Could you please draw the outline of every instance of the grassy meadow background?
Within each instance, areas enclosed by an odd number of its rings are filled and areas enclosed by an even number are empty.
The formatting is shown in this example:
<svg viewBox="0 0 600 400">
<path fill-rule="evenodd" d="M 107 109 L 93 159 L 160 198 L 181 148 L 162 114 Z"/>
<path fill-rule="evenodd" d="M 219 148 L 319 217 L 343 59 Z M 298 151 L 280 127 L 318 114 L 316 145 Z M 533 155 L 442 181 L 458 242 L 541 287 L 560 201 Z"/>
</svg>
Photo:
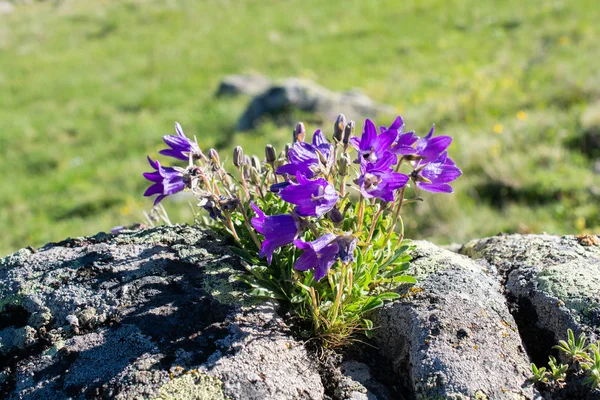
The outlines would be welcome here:
<svg viewBox="0 0 600 400">
<path fill-rule="evenodd" d="M 600 9 L 596 0 L 470 1 L 466 0 L 382 1 L 263 0 L 198 1 L 186 0 L 66 0 L 17 4 L 12 14 L 0 15 L 0 256 L 29 245 L 40 246 L 50 241 L 110 230 L 112 226 L 144 221 L 142 211 L 151 209 L 151 200 L 141 196 L 148 185 L 140 174 L 148 169 L 145 154 L 155 157 L 163 146 L 161 135 L 174 132 L 173 123 L 179 120 L 188 136 L 196 136 L 203 150 L 217 145 L 223 159 L 237 143 L 262 156 L 264 143 L 270 142 L 279 149 L 290 140 L 291 126 L 279 126 L 267 120 L 257 130 L 238 134 L 232 130 L 250 98 L 215 98 L 214 93 L 223 75 L 239 73 L 259 73 L 278 80 L 292 76 L 307 77 L 332 90 L 359 89 L 378 102 L 392 104 L 410 127 L 423 134 L 435 121 L 437 133 L 455 137 L 450 153 L 465 173 L 455 184 L 455 195 L 426 196 L 426 202 L 404 212 L 410 237 L 448 243 L 504 232 L 582 233 L 600 231 L 600 175 L 594 171 L 595 159 L 580 152 L 577 145 L 583 134 L 581 115 L 600 99 Z M 168 199 L 164 203 L 173 222 L 193 222 L 187 202 Z M 307 121 L 309 132 L 323 125 L 329 133 L 334 122 L 319 116 L 297 115 Z M 379 118 L 376 123 L 389 124 L 394 116 Z"/>
</svg>

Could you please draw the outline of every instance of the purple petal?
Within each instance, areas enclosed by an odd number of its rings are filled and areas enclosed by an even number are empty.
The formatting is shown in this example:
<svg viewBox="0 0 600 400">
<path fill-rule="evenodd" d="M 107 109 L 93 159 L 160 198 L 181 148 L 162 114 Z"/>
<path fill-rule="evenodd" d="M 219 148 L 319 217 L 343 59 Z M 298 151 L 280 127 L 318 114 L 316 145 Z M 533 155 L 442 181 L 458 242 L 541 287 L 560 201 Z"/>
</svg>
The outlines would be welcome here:
<svg viewBox="0 0 600 400">
<path fill-rule="evenodd" d="M 374 142 L 372 146 L 375 153 L 380 154 L 388 150 L 392 144 L 396 141 L 398 135 L 397 131 L 389 130 L 384 133 L 378 136 Z"/>
<path fill-rule="evenodd" d="M 337 242 L 333 242 L 322 250 L 319 255 L 319 262 L 315 270 L 314 277 L 317 282 L 324 277 L 336 260 L 339 249 Z"/>
<path fill-rule="evenodd" d="M 187 139 L 180 124 L 177 121 L 175 124 L 175 128 L 178 136 L 182 137 Z"/>
<path fill-rule="evenodd" d="M 151 185 L 144 193 L 143 195 L 147 197 L 151 196 L 155 194 L 162 194 L 163 190 L 163 188 L 162 184 L 158 183 Z"/>
<path fill-rule="evenodd" d="M 431 192 L 438 193 L 452 193 L 453 189 L 449 184 L 445 183 L 437 184 L 421 182 L 417 182 L 417 186 L 421 189 Z"/>
<path fill-rule="evenodd" d="M 178 151 L 170 149 L 163 149 L 165 150 L 160 150 L 159 153 L 160 154 L 182 160 L 186 161 L 189 160 L 189 157 L 184 155 L 181 151 Z"/>
<path fill-rule="evenodd" d="M 349 139 L 349 143 L 356 149 L 358 150 L 360 148 L 360 144 L 361 140 L 358 137 L 354 136 Z"/>
<path fill-rule="evenodd" d="M 370 119 L 366 119 L 364 124 L 363 131 L 359 147 L 361 151 L 365 151 L 370 150 L 373 144 L 377 137 L 377 132 L 374 123 Z"/>
<path fill-rule="evenodd" d="M 314 267 L 318 264 L 318 259 L 316 253 L 310 249 L 308 249 L 298 258 L 294 264 L 294 269 L 301 271 L 305 271 L 310 269 Z"/>
</svg>

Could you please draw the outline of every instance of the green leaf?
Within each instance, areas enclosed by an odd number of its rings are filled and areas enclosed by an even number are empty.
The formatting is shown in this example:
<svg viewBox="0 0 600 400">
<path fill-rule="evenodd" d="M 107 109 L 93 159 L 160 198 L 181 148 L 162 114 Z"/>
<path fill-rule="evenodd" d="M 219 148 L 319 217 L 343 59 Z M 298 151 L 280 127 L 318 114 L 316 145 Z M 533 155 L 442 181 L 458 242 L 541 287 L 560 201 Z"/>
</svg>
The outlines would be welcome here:
<svg viewBox="0 0 600 400">
<path fill-rule="evenodd" d="M 252 264 L 256 264 L 260 261 L 254 256 L 253 256 L 247 251 L 238 247 L 233 246 L 229 246 L 229 249 L 235 254 L 240 257 L 244 260 Z"/>
<path fill-rule="evenodd" d="M 376 297 L 372 297 L 367 300 L 367 301 L 363 306 L 361 310 L 361 313 L 365 313 L 372 310 L 379 308 L 383 306 L 383 301 L 380 299 Z"/>
<path fill-rule="evenodd" d="M 414 276 L 404 275 L 400 275 L 402 276 L 397 276 L 392 279 L 392 282 L 397 283 L 409 283 L 416 284 L 417 282 L 416 278 L 412 277 Z"/>
<path fill-rule="evenodd" d="M 306 299 L 305 295 L 299 294 L 291 298 L 290 303 L 295 304 L 301 303 L 305 301 Z"/>
<path fill-rule="evenodd" d="M 392 300 L 397 299 L 401 296 L 397 293 L 391 292 L 388 292 L 377 295 L 376 297 L 382 300 Z"/>
<path fill-rule="evenodd" d="M 402 246 L 394 252 L 394 254 L 382 265 L 381 265 L 380 269 L 382 269 L 393 263 L 404 254 L 406 253 L 406 252 L 409 248 L 410 247 L 406 245 Z"/>
</svg>

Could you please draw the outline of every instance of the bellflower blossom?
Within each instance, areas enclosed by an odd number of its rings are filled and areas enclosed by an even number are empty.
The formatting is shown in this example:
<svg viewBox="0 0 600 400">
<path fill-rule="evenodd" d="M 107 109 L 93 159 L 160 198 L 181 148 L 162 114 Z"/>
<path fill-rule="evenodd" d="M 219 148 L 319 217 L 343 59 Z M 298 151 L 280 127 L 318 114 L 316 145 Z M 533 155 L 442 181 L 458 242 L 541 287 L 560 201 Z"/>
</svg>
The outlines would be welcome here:
<svg viewBox="0 0 600 400">
<path fill-rule="evenodd" d="M 153 204 L 156 205 L 163 199 L 169 195 L 176 193 L 183 190 L 185 186 L 183 179 L 183 172 L 175 168 L 169 167 L 162 167 L 158 161 L 154 161 L 148 156 L 149 165 L 156 171 L 143 173 L 143 176 L 148 180 L 154 183 L 145 191 L 144 196 L 151 196 L 155 194 L 158 194 Z"/>
<path fill-rule="evenodd" d="M 160 154 L 182 160 L 187 161 L 189 160 L 189 153 L 192 153 L 192 157 L 196 159 L 202 156 L 202 153 L 197 143 L 191 140 L 186 137 L 180 124 L 176 122 L 175 127 L 177 135 L 164 135 L 163 140 L 170 148 L 159 151 Z"/>
<path fill-rule="evenodd" d="M 421 169 L 417 169 L 411 174 L 411 178 L 416 182 L 417 187 L 424 190 L 432 192 L 437 192 L 452 193 L 453 189 L 448 183 L 453 181 L 459 177 L 463 172 L 457 167 L 452 159 L 447 156 L 447 152 L 443 152 L 435 161 L 427 164 Z"/>
<path fill-rule="evenodd" d="M 397 134 L 397 138 L 389 149 L 390 153 L 404 155 L 414 154 L 416 151 L 414 144 L 419 139 L 415 132 L 411 131 L 403 133 L 404 126 L 404 122 L 401 116 L 398 116 L 395 120 L 390 127 L 380 126 L 379 128 L 382 135 L 388 131 L 395 131 Z"/>
<path fill-rule="evenodd" d="M 305 251 L 296 261 L 294 265 L 295 270 L 304 271 L 315 268 L 314 278 L 317 282 L 325 276 L 338 257 L 339 247 L 334 234 L 328 233 L 311 242 L 304 242 L 300 240 L 294 240 L 294 245 L 298 248 Z"/>
<path fill-rule="evenodd" d="M 251 219 L 251 224 L 259 233 L 263 235 L 265 239 L 262 243 L 259 255 L 261 258 L 266 256 L 269 266 L 271 262 L 273 253 L 277 248 L 284 246 L 293 242 L 297 235 L 299 228 L 298 224 L 292 215 L 286 214 L 271 216 L 267 216 L 253 203 L 249 203 L 258 216 Z"/>
<path fill-rule="evenodd" d="M 326 139 L 323 133 L 319 129 L 313 134 L 312 144 L 300 141 L 294 143 L 288 152 L 288 158 L 290 163 L 279 167 L 276 172 L 278 174 L 286 174 L 294 176 L 301 173 L 308 178 L 315 176 L 315 172 L 319 167 L 320 160 L 319 154 L 320 152 L 327 161 L 332 153 L 332 145 Z"/>
<path fill-rule="evenodd" d="M 384 132 L 378 135 L 375 126 L 371 120 L 366 119 L 364 124 L 363 131 L 361 138 L 355 137 L 350 138 L 350 144 L 359 152 L 359 159 L 361 163 L 366 162 L 375 163 L 385 155 L 390 147 L 396 140 L 398 136 L 398 133 L 396 129 L 388 129 Z"/>
<path fill-rule="evenodd" d="M 330 211 L 335 205 L 338 199 L 338 195 L 336 190 L 332 184 L 321 178 L 310 180 L 305 177 L 299 172 L 296 176 L 297 184 L 291 184 L 280 191 L 280 197 L 287 202 L 297 206 L 295 211 L 301 216 L 311 216 L 318 217 Z"/>
<path fill-rule="evenodd" d="M 418 140 L 416 144 L 416 154 L 422 157 L 421 164 L 436 161 L 439 156 L 450 146 L 452 139 L 450 136 L 443 136 L 433 137 L 435 126 L 433 126 L 429 132 L 428 135 Z"/>
<path fill-rule="evenodd" d="M 360 193 L 366 198 L 372 198 L 376 197 L 388 202 L 394 201 L 394 191 L 403 187 L 407 182 L 409 178 L 407 175 L 393 171 L 391 167 L 396 161 L 396 157 L 388 152 L 387 155 L 375 163 L 363 163 L 361 166 L 361 174 L 356 183 L 360 186 Z"/>
</svg>

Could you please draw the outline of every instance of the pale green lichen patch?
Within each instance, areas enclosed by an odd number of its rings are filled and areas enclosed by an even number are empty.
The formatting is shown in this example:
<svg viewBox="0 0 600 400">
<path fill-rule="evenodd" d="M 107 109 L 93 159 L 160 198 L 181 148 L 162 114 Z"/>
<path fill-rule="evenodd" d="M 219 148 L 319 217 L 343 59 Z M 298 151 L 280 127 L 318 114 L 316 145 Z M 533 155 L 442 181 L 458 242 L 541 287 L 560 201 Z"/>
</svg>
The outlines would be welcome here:
<svg viewBox="0 0 600 400">
<path fill-rule="evenodd" d="M 223 392 L 222 388 L 223 384 L 219 379 L 208 375 L 197 372 L 185 374 L 173 379 L 159 389 L 159 396 L 154 400 L 225 400 L 230 399 Z"/>
<path fill-rule="evenodd" d="M 245 305 L 248 300 L 243 291 L 240 283 L 236 281 L 242 273 L 225 263 L 210 263 L 205 265 L 205 274 L 203 284 L 203 289 L 221 304 L 236 305 Z"/>
<path fill-rule="evenodd" d="M 545 268 L 541 270 L 537 277 L 538 288 L 552 296 L 561 300 L 568 308 L 573 309 L 581 313 L 595 304 L 595 308 L 599 308 L 600 296 L 600 266 L 578 261 L 574 261 L 569 263 L 551 266 Z"/>
<path fill-rule="evenodd" d="M 458 266 L 474 272 L 486 272 L 483 268 L 472 262 L 465 262 L 464 257 L 455 253 L 442 249 L 431 243 L 423 241 L 415 241 L 411 243 L 417 246 L 411 254 L 413 258 L 408 274 L 412 275 L 419 281 L 423 281 L 431 274 L 443 271 L 450 267 L 454 267 Z"/>
</svg>

